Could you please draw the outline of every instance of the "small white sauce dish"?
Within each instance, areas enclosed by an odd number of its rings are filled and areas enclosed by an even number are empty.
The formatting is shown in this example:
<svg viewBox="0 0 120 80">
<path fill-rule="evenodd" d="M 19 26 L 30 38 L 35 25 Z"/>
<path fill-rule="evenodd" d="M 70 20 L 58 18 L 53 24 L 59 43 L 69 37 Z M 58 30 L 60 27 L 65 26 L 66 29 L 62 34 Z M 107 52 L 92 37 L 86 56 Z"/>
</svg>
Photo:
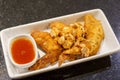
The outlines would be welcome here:
<svg viewBox="0 0 120 80">
<path fill-rule="evenodd" d="M 27 34 L 20 34 L 15 36 L 11 38 L 10 37 L 8 44 L 9 44 L 8 47 L 8 52 L 9 54 L 8 55 L 12 63 L 15 67 L 22 68 L 27 68 L 31 66 L 36 62 L 38 58 L 37 47 L 35 40 L 33 39 L 31 35 Z M 26 38 L 27 39 L 32 43 L 34 52 L 34 59 L 32 59 L 32 61 L 22 64 L 16 63 L 14 59 L 13 58 L 11 48 L 11 46 L 15 40 L 15 39 L 19 39 L 20 38 Z"/>
</svg>

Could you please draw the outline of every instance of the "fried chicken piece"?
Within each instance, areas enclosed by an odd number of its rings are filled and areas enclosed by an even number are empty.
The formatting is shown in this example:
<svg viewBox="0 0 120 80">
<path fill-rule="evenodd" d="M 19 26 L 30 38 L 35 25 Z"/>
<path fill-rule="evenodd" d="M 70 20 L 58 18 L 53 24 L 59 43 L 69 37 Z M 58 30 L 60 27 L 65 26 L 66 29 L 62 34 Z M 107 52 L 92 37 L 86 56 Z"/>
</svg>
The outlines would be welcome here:
<svg viewBox="0 0 120 80">
<path fill-rule="evenodd" d="M 79 22 L 75 22 L 75 23 L 69 25 L 72 27 L 73 33 L 72 33 L 76 39 L 81 38 L 79 37 L 84 37 L 85 33 L 85 29 L 83 23 Z"/>
<path fill-rule="evenodd" d="M 72 55 L 61 53 L 61 55 L 59 57 L 58 62 L 59 62 L 58 66 L 61 66 L 63 62 L 67 61 L 65 60 L 71 61 L 76 60 L 78 56 L 76 55 Z"/>
<path fill-rule="evenodd" d="M 79 38 L 80 40 L 80 36 L 82 40 L 83 35 L 84 37 L 85 31 L 83 26 L 80 22 L 76 22 L 72 24 L 68 25 L 65 24 L 61 22 L 54 22 L 50 24 L 51 30 L 50 35 L 51 33 L 51 35 L 54 39 L 55 40 L 59 43 L 57 44 L 59 44 L 65 49 L 70 49 L 74 44 L 76 38 Z"/>
<path fill-rule="evenodd" d="M 70 60 L 68 61 L 78 59 L 83 57 L 87 57 L 90 55 L 88 55 L 90 51 L 89 52 L 90 47 L 91 47 L 89 43 L 85 41 L 80 42 L 82 41 L 77 42 L 79 41 L 77 41 L 72 48 L 68 49 L 63 51 L 59 58 L 59 66 L 64 62 L 67 60 Z"/>
<path fill-rule="evenodd" d="M 54 41 L 50 34 L 51 33 L 46 32 L 42 32 L 34 30 L 31 32 L 31 35 L 35 40 L 38 46 L 42 48 L 46 53 L 52 53 L 57 52 L 55 53 L 60 53 L 62 49 L 60 45 L 56 43 L 58 42 Z"/>
<path fill-rule="evenodd" d="M 64 28 L 65 24 L 61 22 L 52 22 L 50 25 L 51 30 L 50 35 L 54 38 L 59 36 L 62 29 Z"/>
<path fill-rule="evenodd" d="M 104 34 L 101 23 L 97 20 L 91 15 L 89 14 L 90 15 L 86 15 L 85 18 L 85 27 L 87 31 L 85 32 L 88 34 L 84 35 L 87 37 L 81 41 L 80 39 L 79 41 L 79 37 L 72 48 L 62 52 L 65 54 L 81 54 L 81 57 L 86 57 L 91 56 L 96 54 L 99 49 L 101 43 L 104 37 Z"/>
<path fill-rule="evenodd" d="M 59 43 L 57 44 L 59 44 L 65 49 L 71 48 L 71 47 L 73 44 L 75 39 L 74 38 L 72 34 L 73 30 L 72 27 L 69 26 L 61 22 L 53 22 L 50 24 L 51 30 L 50 35 L 51 33 L 51 35 L 54 39 L 55 40 Z"/>
<path fill-rule="evenodd" d="M 29 66 L 29 70 L 36 70 L 46 67 L 50 65 L 53 65 L 57 60 L 58 62 L 58 60 L 60 53 L 55 53 L 57 52 L 53 53 L 52 53 L 44 55 L 44 56 L 39 59 L 38 59 L 36 63 L 30 67 Z"/>
<path fill-rule="evenodd" d="M 79 55 L 81 57 L 88 57 L 96 54 L 98 51 L 100 47 L 101 43 L 104 38 L 104 33 L 101 23 L 90 14 L 86 15 L 85 14 L 84 20 L 85 18 L 85 28 L 86 32 L 85 37 L 84 36 L 82 40 L 81 37 L 77 37 L 77 38 L 76 42 L 75 42 L 73 47 L 64 51 L 63 52 L 60 56 L 59 59 L 59 65 L 61 65 L 65 60 L 69 59 L 70 56 L 68 56 L 69 55 Z M 67 55 L 67 57 L 66 59 L 66 54 Z M 81 35 L 80 33 L 79 35 Z"/>
<path fill-rule="evenodd" d="M 44 56 L 39 59 L 38 59 L 36 63 L 30 67 L 29 66 L 29 70 L 35 70 L 43 68 L 49 65 L 50 64 L 54 64 L 57 60 L 58 62 L 58 58 L 62 51 L 62 49 L 60 45 L 58 45 L 56 41 L 54 41 L 48 32 L 33 31 L 31 33 L 32 36 L 35 40 L 39 47 L 40 46 L 47 54 L 44 55 Z"/>
<path fill-rule="evenodd" d="M 78 39 L 81 41 L 83 40 L 85 32 L 83 25 L 79 22 L 76 22 L 72 24 L 68 25 L 65 24 L 61 22 L 54 22 L 50 24 L 51 30 L 52 28 L 50 35 L 51 33 L 51 35 L 54 39 L 54 40 L 58 42 L 58 44 L 59 44 L 65 49 L 61 55 L 60 54 L 59 59 L 58 63 L 59 61 L 59 66 L 66 60 L 75 60 L 73 59 L 77 56 L 75 55 L 66 54 L 64 53 L 69 53 L 69 52 L 73 54 L 75 53 L 76 55 L 76 50 L 78 54 L 80 51 L 80 49 L 72 46 L 74 45 L 74 44 L 77 38 Z"/>
<path fill-rule="evenodd" d="M 94 17 L 93 15 L 89 14 L 84 17 L 85 23 L 85 28 L 87 29 L 86 34 L 87 32 L 86 37 L 87 41 L 90 43 L 91 47 L 90 51 L 89 56 L 95 55 L 99 49 L 102 41 L 104 38 L 104 32 L 102 26 L 103 25 L 99 22 L 101 21 L 99 21 L 95 18 Z"/>
<path fill-rule="evenodd" d="M 45 55 L 36 62 L 33 66 L 29 68 L 29 70 L 33 70 L 40 69 L 45 67 L 58 61 L 59 65 L 59 66 L 67 60 L 69 61 L 74 60 L 85 57 L 88 57 L 96 54 L 98 51 L 100 47 L 101 43 L 104 38 L 104 32 L 101 23 L 94 17 L 90 14 L 88 14 L 84 16 L 84 25 L 79 22 L 76 22 L 72 24 L 68 25 L 65 24 L 61 22 L 54 22 L 50 24 L 51 30 L 50 34 L 46 32 L 33 31 L 31 35 L 32 35 L 36 42 L 45 52 L 50 53 Z M 62 46 L 64 50 L 62 50 L 61 46 Z"/>
</svg>

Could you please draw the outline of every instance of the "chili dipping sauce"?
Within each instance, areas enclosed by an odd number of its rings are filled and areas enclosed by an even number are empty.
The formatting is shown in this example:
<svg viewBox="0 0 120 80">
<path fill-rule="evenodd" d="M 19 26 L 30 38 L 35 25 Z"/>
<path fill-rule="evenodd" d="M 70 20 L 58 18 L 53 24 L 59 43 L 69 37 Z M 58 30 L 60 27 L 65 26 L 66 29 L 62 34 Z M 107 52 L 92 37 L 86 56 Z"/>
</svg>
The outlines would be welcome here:
<svg viewBox="0 0 120 80">
<path fill-rule="evenodd" d="M 11 47 L 11 51 L 12 57 L 15 62 L 19 64 L 25 64 L 31 62 L 35 57 L 35 51 L 34 46 L 31 40 L 25 37 L 19 37 L 21 38 L 17 38 L 12 41 Z"/>
</svg>

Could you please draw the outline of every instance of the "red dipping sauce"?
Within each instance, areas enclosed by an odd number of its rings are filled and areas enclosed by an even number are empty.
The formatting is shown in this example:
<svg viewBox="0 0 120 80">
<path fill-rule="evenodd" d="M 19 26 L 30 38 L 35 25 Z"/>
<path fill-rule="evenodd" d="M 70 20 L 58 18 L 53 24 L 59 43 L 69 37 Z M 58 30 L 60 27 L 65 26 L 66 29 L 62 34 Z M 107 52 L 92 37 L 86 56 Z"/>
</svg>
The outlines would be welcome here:
<svg viewBox="0 0 120 80">
<path fill-rule="evenodd" d="M 14 40 L 13 41 L 11 45 L 11 52 L 13 60 L 18 64 L 25 64 L 31 62 L 35 57 L 35 52 L 33 44 L 29 39 L 25 37 L 20 37 L 22 38 L 17 38 Z"/>
</svg>

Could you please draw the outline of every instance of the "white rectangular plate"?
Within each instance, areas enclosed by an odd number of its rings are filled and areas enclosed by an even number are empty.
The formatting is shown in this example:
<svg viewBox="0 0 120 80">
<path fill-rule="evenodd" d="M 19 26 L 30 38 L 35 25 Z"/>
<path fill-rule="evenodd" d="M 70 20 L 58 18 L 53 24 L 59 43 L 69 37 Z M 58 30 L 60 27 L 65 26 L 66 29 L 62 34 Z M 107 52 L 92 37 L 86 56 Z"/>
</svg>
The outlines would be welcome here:
<svg viewBox="0 0 120 80">
<path fill-rule="evenodd" d="M 1 40 L 4 54 L 6 66 L 7 66 L 7 70 L 10 77 L 15 79 L 16 78 L 21 78 L 36 74 L 45 72 L 56 69 L 61 68 L 67 66 L 68 66 L 79 63 L 91 60 L 102 57 L 109 55 L 116 52 L 116 51 L 120 50 L 120 46 L 118 41 L 108 21 L 102 10 L 98 9 L 94 9 L 94 10 L 85 11 L 81 12 L 68 15 L 54 18 L 45 20 L 32 23 L 18 26 L 5 29 L 1 31 Z M 103 26 L 104 31 L 105 35 L 105 37 L 103 41 L 99 51 L 96 55 L 89 57 L 65 63 L 60 67 L 58 67 L 58 64 L 52 65 L 54 66 L 49 66 L 45 68 L 39 70 L 31 71 L 27 71 L 27 69 L 19 69 L 17 68 L 13 65 L 11 63 L 8 56 L 8 42 L 9 38 L 11 38 L 13 36 L 20 34 L 28 34 L 33 30 L 48 30 L 49 28 L 49 23 L 53 22 L 54 21 L 61 21 L 67 24 L 73 23 L 77 21 L 82 21 L 82 17 L 86 14 L 87 14 L 90 13 L 94 15 L 98 20 L 100 20 Z M 39 51 L 42 56 L 43 53 L 40 49 Z"/>
</svg>

